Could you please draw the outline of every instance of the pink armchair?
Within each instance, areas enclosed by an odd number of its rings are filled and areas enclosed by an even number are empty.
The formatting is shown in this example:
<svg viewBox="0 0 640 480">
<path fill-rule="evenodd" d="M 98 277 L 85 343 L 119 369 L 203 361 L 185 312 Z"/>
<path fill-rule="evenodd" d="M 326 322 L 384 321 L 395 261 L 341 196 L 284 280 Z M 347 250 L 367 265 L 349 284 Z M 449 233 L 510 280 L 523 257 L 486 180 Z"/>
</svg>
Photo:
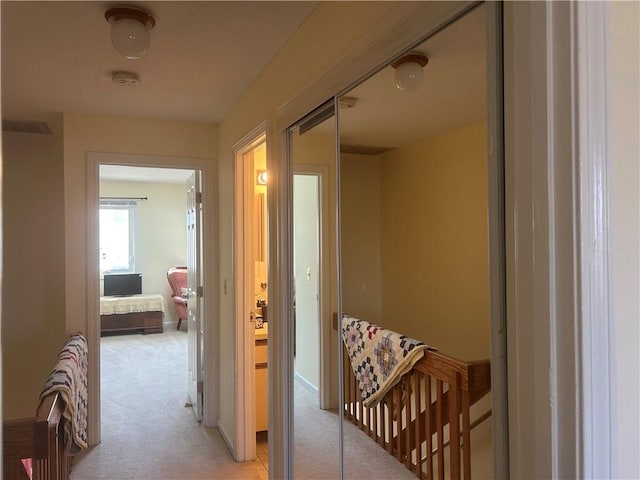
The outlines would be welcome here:
<svg viewBox="0 0 640 480">
<path fill-rule="evenodd" d="M 179 331 L 182 320 L 187 320 L 188 316 L 187 299 L 182 296 L 187 287 L 187 267 L 173 267 L 168 270 L 167 275 L 168 282 L 172 290 L 172 298 L 176 314 L 178 321 L 177 328 Z"/>
</svg>

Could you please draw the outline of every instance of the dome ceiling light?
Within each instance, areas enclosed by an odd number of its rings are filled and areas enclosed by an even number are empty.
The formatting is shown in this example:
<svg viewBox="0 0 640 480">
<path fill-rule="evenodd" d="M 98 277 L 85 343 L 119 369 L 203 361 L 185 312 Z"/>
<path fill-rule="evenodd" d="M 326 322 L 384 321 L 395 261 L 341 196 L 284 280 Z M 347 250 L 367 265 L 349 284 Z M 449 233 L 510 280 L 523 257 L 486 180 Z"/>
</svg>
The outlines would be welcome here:
<svg viewBox="0 0 640 480">
<path fill-rule="evenodd" d="M 123 6 L 116 6 L 105 11 L 105 19 L 112 25 L 111 34 L 111 41 L 114 48 L 121 55 L 129 59 L 138 59 L 146 53 L 150 46 L 150 37 L 149 32 L 155 25 L 155 19 L 147 12 L 137 7 Z"/>
<path fill-rule="evenodd" d="M 395 84 L 398 89 L 404 92 L 412 92 L 416 90 L 423 84 L 424 74 L 423 68 L 428 64 L 428 58 L 420 52 L 411 52 L 395 61 L 391 64 L 395 71 Z"/>
</svg>

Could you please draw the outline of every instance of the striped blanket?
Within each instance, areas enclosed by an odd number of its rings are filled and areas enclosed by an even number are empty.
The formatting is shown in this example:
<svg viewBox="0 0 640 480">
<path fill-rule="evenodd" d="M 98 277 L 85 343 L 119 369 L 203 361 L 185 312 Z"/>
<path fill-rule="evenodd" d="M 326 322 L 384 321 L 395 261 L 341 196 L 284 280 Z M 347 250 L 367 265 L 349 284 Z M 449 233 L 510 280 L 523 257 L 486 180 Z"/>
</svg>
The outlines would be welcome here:
<svg viewBox="0 0 640 480">
<path fill-rule="evenodd" d="M 424 350 L 432 348 L 427 345 L 412 338 L 408 337 L 356 318 L 345 316 L 342 320 L 342 337 L 348 353 L 353 371 L 359 386 L 363 405 L 369 407 L 376 405 L 385 395 L 400 379 L 406 373 L 424 356 Z"/>
<path fill-rule="evenodd" d="M 57 362 L 50 374 L 40 395 L 39 409 L 44 398 L 51 393 L 58 392 L 64 401 L 66 406 L 63 415 L 66 420 L 65 429 L 67 442 L 66 449 L 69 454 L 75 454 L 87 447 L 87 356 L 88 352 L 86 339 L 79 333 L 74 333 L 59 354 Z"/>
</svg>

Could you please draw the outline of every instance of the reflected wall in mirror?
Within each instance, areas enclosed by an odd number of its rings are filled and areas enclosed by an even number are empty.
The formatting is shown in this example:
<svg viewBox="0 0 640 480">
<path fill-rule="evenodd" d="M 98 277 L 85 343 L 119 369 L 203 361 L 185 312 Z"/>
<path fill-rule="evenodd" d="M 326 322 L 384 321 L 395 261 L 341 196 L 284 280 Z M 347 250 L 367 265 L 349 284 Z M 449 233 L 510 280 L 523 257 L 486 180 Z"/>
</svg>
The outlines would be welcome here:
<svg viewBox="0 0 640 480">
<path fill-rule="evenodd" d="M 335 232 L 336 190 L 336 126 L 332 103 L 314 111 L 289 131 L 291 167 L 293 174 L 293 218 L 294 322 L 294 463 L 295 479 L 339 478 L 340 454 L 338 404 L 338 331 L 331 320 L 337 309 L 337 277 Z"/>
<path fill-rule="evenodd" d="M 266 233 L 265 229 L 266 215 L 266 193 L 257 190 L 262 187 L 266 190 L 266 186 L 256 185 L 256 191 L 254 199 L 254 257 L 256 260 L 261 262 L 265 260 L 266 256 Z"/>
<path fill-rule="evenodd" d="M 395 84 L 396 69 L 391 64 L 344 95 L 355 99 L 355 107 L 339 110 L 340 168 L 340 288 L 345 325 L 349 325 L 344 374 L 345 408 L 344 441 L 345 478 L 375 477 L 380 470 L 395 478 L 433 477 L 441 469 L 449 478 L 459 478 L 471 471 L 474 477 L 492 478 L 491 422 L 485 420 L 491 407 L 489 370 L 490 326 L 488 236 L 486 57 L 486 9 L 481 5 L 413 49 L 428 57 L 422 85 L 410 92 L 400 91 Z M 403 335 L 437 348 L 438 353 L 428 352 L 403 376 L 395 376 L 409 355 Z M 390 387 L 382 401 L 367 409 L 368 396 Z M 480 382 L 473 388 L 460 377 L 476 375 Z"/>
</svg>

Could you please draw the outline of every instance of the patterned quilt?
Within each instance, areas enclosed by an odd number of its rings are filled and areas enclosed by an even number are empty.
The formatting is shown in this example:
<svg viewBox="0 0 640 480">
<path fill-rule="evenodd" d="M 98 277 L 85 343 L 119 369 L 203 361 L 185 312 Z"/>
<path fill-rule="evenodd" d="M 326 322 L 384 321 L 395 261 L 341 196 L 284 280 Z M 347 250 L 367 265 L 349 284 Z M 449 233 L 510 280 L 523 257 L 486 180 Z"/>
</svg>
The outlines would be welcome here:
<svg viewBox="0 0 640 480">
<path fill-rule="evenodd" d="M 342 337 L 348 353 L 353 371 L 359 386 L 363 405 L 369 407 L 376 405 L 385 395 L 400 379 L 406 373 L 424 356 L 424 350 L 432 348 L 427 345 L 412 338 L 408 337 L 356 318 L 345 316 L 342 320 Z"/>
<path fill-rule="evenodd" d="M 74 333 L 59 354 L 56 365 L 50 374 L 40 395 L 40 406 L 47 395 L 54 392 L 59 392 L 66 405 L 63 415 L 66 420 L 65 427 L 67 442 L 66 448 L 68 453 L 75 454 L 87 447 L 87 356 L 88 352 L 86 339 L 80 333 Z"/>
</svg>

